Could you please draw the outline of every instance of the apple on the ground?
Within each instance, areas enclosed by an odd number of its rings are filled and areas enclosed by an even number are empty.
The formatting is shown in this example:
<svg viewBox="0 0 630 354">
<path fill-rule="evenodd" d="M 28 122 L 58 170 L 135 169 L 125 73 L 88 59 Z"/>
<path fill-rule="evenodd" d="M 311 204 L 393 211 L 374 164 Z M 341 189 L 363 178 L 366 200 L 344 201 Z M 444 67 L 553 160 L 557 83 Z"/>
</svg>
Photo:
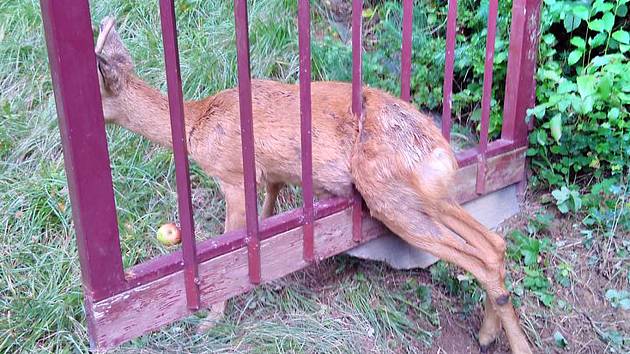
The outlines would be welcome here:
<svg viewBox="0 0 630 354">
<path fill-rule="evenodd" d="M 168 223 L 170 224 L 165 224 L 160 227 L 157 232 L 157 238 L 160 243 L 166 246 L 172 246 L 181 243 L 181 236 L 180 231 L 177 226 L 173 223 Z"/>
</svg>

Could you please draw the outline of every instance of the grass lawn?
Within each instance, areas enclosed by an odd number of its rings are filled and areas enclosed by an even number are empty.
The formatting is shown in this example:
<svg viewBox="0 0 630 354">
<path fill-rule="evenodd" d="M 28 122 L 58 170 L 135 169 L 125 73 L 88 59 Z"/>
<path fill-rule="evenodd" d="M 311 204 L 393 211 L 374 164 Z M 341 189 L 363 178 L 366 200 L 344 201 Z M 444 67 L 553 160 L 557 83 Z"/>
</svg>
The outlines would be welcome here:
<svg viewBox="0 0 630 354">
<path fill-rule="evenodd" d="M 78 260 L 38 1 L 12 0 L 0 2 L 0 211 L 0 352 L 84 352 L 88 351 Z M 380 263 L 359 261 L 346 256 L 339 256 L 230 300 L 226 318 L 206 334 L 194 332 L 203 312 L 125 344 L 119 350 L 125 352 L 442 352 L 457 353 L 478 351 L 474 339 L 480 323 L 483 292 L 466 275 L 439 262 L 429 270 L 395 271 Z M 607 249 L 588 250 L 579 242 L 582 237 L 569 218 L 535 224 L 545 207 L 530 202 L 524 213 L 507 223 L 502 231 L 510 237 L 510 277 L 529 337 L 543 351 L 561 350 L 559 335 L 577 352 L 621 352 L 629 346 L 627 313 L 603 297 L 604 289 L 621 288 L 628 270 L 611 262 L 598 268 L 586 263 L 589 256 L 605 257 Z M 172 153 L 120 128 L 108 127 L 107 131 L 124 263 L 127 267 L 169 250 L 159 245 L 153 237 L 159 225 L 176 219 L 176 196 Z M 236 84 L 236 61 L 231 1 L 218 0 L 176 1 L 184 95 L 188 99 L 200 98 Z M 296 0 L 256 0 L 249 6 L 253 77 L 295 82 L 298 74 Z M 116 1 L 91 1 L 94 24 L 109 13 L 119 18 L 119 30 L 135 61 L 137 74 L 164 90 L 165 84 L 157 2 Z M 316 79 L 346 80 L 350 74 L 343 28 L 321 1 L 314 2 L 314 75 Z M 193 200 L 198 235 L 215 235 L 221 232 L 225 206 L 216 183 L 192 164 Z M 537 268 L 524 268 L 526 251 L 531 243 L 550 237 L 550 248 L 537 247 Z M 301 203 L 295 188 L 281 193 L 281 207 L 286 210 Z M 475 139 L 463 128 L 459 128 L 462 145 Z M 506 352 L 505 338 L 501 338 L 494 351 Z M 527 230 L 515 236 L 511 229 Z"/>
</svg>

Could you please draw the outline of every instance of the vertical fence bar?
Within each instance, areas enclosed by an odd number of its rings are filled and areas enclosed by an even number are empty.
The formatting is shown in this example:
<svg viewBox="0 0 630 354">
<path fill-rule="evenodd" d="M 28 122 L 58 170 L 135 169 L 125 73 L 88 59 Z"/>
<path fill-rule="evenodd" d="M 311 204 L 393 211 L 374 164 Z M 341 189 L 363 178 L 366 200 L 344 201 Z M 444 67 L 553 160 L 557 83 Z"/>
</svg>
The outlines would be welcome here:
<svg viewBox="0 0 630 354">
<path fill-rule="evenodd" d="M 456 37 L 457 15 L 457 0 L 448 0 L 448 7 L 446 41 L 445 63 L 445 67 L 443 89 L 443 102 L 442 125 L 442 133 L 446 140 L 450 142 L 450 138 L 452 125 L 452 98 L 454 69 L 454 61 Z"/>
<path fill-rule="evenodd" d="M 301 129 L 301 152 L 302 174 L 302 181 L 304 221 L 303 223 L 304 239 L 303 256 L 306 261 L 310 262 L 314 260 L 314 227 L 312 162 L 311 107 L 311 61 L 310 38 L 310 5 L 309 0 L 299 0 L 298 9 L 299 55 L 300 59 L 299 69 Z"/>
<path fill-rule="evenodd" d="M 496 27 L 498 12 L 498 0 L 489 0 L 486 48 L 486 53 L 484 69 L 483 91 L 481 113 L 480 142 L 479 147 L 477 177 L 476 184 L 476 193 L 483 194 L 485 190 L 486 154 L 488 144 L 489 126 L 490 115 L 492 95 L 493 65 L 495 49 Z"/>
<path fill-rule="evenodd" d="M 88 1 L 62 0 L 41 0 L 41 7 L 50 67 L 63 149 L 64 161 L 72 207 L 83 285 L 87 301 L 97 301 L 121 291 L 125 285 L 111 173 L 97 73 L 92 29 Z"/>
<path fill-rule="evenodd" d="M 352 21 L 352 57 L 353 61 L 352 78 L 352 110 L 357 120 L 362 119 L 362 39 L 362 18 L 363 0 L 353 0 Z M 353 209 L 352 213 L 353 223 L 353 240 L 360 243 L 362 236 L 362 199 L 358 191 L 355 190 L 353 198 Z"/>
<path fill-rule="evenodd" d="M 259 284 L 261 277 L 260 270 L 260 242 L 258 232 L 257 203 L 254 146 L 252 99 L 250 67 L 247 4 L 247 0 L 234 0 L 236 37 L 239 93 L 240 118 L 243 162 L 245 194 L 249 275 L 251 283 Z"/>
<path fill-rule="evenodd" d="M 410 101 L 410 88 L 412 43 L 413 21 L 413 0 L 403 0 L 403 10 L 402 33 L 401 64 L 401 91 L 400 98 L 405 101 Z"/>
<path fill-rule="evenodd" d="M 527 110 L 535 105 L 535 90 L 536 82 L 535 78 L 538 49 L 538 41 L 540 37 L 540 14 L 541 0 L 513 0 L 510 41 L 506 79 L 502 134 L 502 139 L 511 141 L 517 146 L 527 146 L 528 126 L 525 119 Z"/>
<path fill-rule="evenodd" d="M 190 179 L 184 111 L 182 88 L 177 39 L 176 23 L 173 0 L 160 0 L 160 11 L 165 63 L 172 136 L 172 142 L 175 161 L 179 216 L 182 234 L 182 249 L 184 265 L 184 275 L 188 309 L 195 310 L 200 308 L 200 302 L 198 268 L 196 257 L 196 244 L 192 209 Z"/>
</svg>

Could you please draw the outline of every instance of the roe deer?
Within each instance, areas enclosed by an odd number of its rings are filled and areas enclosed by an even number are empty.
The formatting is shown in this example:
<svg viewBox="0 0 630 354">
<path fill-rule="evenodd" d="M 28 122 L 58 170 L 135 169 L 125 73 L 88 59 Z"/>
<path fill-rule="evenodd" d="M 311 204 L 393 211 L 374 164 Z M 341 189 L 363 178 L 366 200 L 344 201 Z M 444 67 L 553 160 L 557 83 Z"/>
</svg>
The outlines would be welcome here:
<svg viewBox="0 0 630 354">
<path fill-rule="evenodd" d="M 431 119 L 417 110 L 410 104 L 379 90 L 365 87 L 363 91 L 363 115 L 358 121 L 351 111 L 351 84 L 337 82 L 313 82 L 312 87 L 312 137 L 314 190 L 319 195 L 351 196 L 354 185 L 363 197 L 372 215 L 407 242 L 457 266 L 473 274 L 486 291 L 485 315 L 479 334 L 480 346 L 485 349 L 496 339 L 503 325 L 513 353 L 532 353 L 504 284 L 505 272 L 504 254 L 507 247 L 502 237 L 486 228 L 474 219 L 449 196 L 453 176 L 457 169 L 456 159 L 449 145 Z M 245 209 L 239 111 L 239 96 L 236 89 L 229 89 L 202 100 L 185 102 L 185 122 L 188 150 L 193 160 L 208 174 L 218 180 L 227 204 L 226 231 L 245 227 Z M 299 184 L 301 180 L 299 86 L 270 81 L 253 80 L 252 84 L 255 140 L 256 181 L 267 190 L 262 217 L 272 216 L 277 194 L 284 184 Z M 97 60 L 104 115 L 107 122 L 118 124 L 164 146 L 172 145 L 167 98 L 134 74 L 132 60 L 114 27 L 114 19 L 106 18 L 102 23 L 96 46 Z"/>
</svg>

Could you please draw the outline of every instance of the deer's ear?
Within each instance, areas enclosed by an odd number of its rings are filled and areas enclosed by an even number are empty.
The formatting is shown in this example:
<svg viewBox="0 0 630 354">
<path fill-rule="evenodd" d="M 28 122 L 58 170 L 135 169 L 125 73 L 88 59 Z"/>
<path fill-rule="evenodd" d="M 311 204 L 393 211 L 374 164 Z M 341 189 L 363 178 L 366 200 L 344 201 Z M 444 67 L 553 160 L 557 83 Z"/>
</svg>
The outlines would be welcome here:
<svg viewBox="0 0 630 354">
<path fill-rule="evenodd" d="M 116 31 L 114 18 L 108 16 L 102 20 L 99 29 L 99 34 L 96 42 L 95 51 L 101 83 L 107 91 L 114 94 L 118 94 L 123 87 L 125 78 L 133 68 L 132 60 L 120 37 Z"/>
</svg>

